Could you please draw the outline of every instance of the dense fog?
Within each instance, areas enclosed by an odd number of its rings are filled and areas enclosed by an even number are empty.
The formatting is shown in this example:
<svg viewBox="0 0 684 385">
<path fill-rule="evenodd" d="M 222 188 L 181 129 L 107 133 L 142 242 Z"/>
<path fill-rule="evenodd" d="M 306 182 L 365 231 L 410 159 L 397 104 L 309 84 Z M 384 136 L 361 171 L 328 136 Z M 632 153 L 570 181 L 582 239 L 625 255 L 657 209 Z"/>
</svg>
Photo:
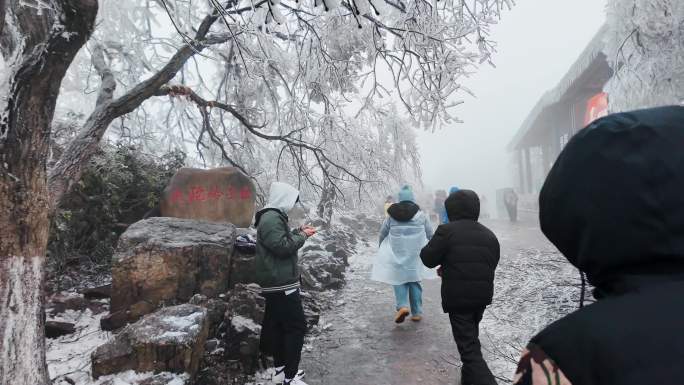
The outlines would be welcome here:
<svg viewBox="0 0 684 385">
<path fill-rule="evenodd" d="M 581 0 L 569 2 L 558 0 L 527 0 L 518 2 L 492 30 L 492 36 L 497 43 L 497 53 L 492 57 L 496 68 L 485 64 L 464 83 L 474 93 L 474 97 L 465 96 L 465 103 L 456 108 L 456 114 L 464 123 L 450 125 L 437 132 L 422 132 L 419 137 L 420 154 L 422 162 L 423 180 L 428 190 L 445 189 L 455 185 L 461 188 L 469 188 L 486 195 L 491 206 L 489 210 L 494 213 L 494 198 L 496 189 L 516 186 L 515 176 L 512 167 L 515 160 L 506 147 L 541 96 L 558 83 L 605 21 L 605 0 Z"/>
</svg>

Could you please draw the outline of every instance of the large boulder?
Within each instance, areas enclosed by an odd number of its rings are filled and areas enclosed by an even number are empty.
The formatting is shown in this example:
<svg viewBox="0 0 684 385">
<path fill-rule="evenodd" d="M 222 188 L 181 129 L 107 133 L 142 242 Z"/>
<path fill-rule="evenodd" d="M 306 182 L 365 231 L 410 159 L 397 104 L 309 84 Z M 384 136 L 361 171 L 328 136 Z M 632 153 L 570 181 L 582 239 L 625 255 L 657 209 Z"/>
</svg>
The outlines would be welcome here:
<svg viewBox="0 0 684 385">
<path fill-rule="evenodd" d="M 164 305 L 170 305 L 187 302 L 195 294 L 202 294 L 209 298 L 215 298 L 228 289 L 231 266 L 231 258 L 236 231 L 234 225 L 173 218 L 155 217 L 138 222 L 129 227 L 121 236 L 112 263 L 111 314 L 102 320 L 102 327 L 109 330 L 123 326 L 127 322 L 132 322 Z"/>
<path fill-rule="evenodd" d="M 62 336 L 72 334 L 76 332 L 75 324 L 67 322 L 58 321 L 50 320 L 45 321 L 45 334 L 46 338 L 58 338 Z"/>
<path fill-rule="evenodd" d="M 309 240 L 302 250 L 303 256 L 312 252 L 317 252 L 319 255 L 324 254 L 328 254 L 342 261 L 347 267 L 349 258 L 355 251 L 357 243 L 357 237 L 354 232 L 347 226 L 337 226 L 322 230 L 314 237 Z"/>
<path fill-rule="evenodd" d="M 229 304 L 221 298 L 208 298 L 200 294 L 197 294 L 190 299 L 189 303 L 195 305 L 204 307 L 207 311 L 207 315 L 209 324 L 209 338 L 213 338 L 219 336 L 219 329 L 224 320 L 224 316 Z"/>
<path fill-rule="evenodd" d="M 88 305 L 88 302 L 83 295 L 75 293 L 63 292 L 55 294 L 49 298 L 46 304 L 46 312 L 53 316 L 63 313 L 67 310 L 81 311 L 85 310 Z"/>
<path fill-rule="evenodd" d="M 231 292 L 227 311 L 225 315 L 227 328 L 226 342 L 227 348 L 227 357 L 240 363 L 245 373 L 252 374 L 256 371 L 258 364 L 260 336 L 265 307 L 265 299 L 259 295 L 260 287 L 254 284 L 249 285 L 237 284 Z"/>
<path fill-rule="evenodd" d="M 237 169 L 232 167 L 225 167 L 207 170 L 190 168 L 183 168 L 175 173 L 164 192 L 160 205 L 161 216 L 231 223 L 239 227 L 250 227 L 255 209 L 255 188 L 251 180 Z"/>
<path fill-rule="evenodd" d="M 307 329 L 311 331 L 315 326 L 319 324 L 320 318 L 321 309 L 316 298 L 308 292 L 304 291 L 300 291 L 300 294 L 302 302 L 305 318 L 307 325 Z"/>
<path fill-rule="evenodd" d="M 339 217 L 339 222 L 346 227 L 360 238 L 366 242 L 373 241 L 375 237 L 380 229 L 385 218 L 377 216 L 370 216 L 363 214 L 358 214 L 352 217 L 348 216 L 343 216 Z"/>
<path fill-rule="evenodd" d="M 164 308 L 146 316 L 139 321 L 126 327 L 111 341 L 97 348 L 91 355 L 93 377 L 97 378 L 101 376 L 132 370 L 139 372 L 155 372 L 187 373 L 193 379 L 197 371 L 203 354 L 209 327 L 206 309 L 195 305 L 186 304 Z"/>
<path fill-rule="evenodd" d="M 316 291 L 333 290 L 339 289 L 343 286 L 344 282 L 345 262 L 329 253 L 315 251 L 311 251 L 303 254 L 300 258 L 302 285 L 306 289 Z"/>
<path fill-rule="evenodd" d="M 230 274 L 228 285 L 229 289 L 233 288 L 238 284 L 247 284 L 254 283 L 256 279 L 256 272 L 255 255 L 237 250 L 232 254 Z"/>
</svg>

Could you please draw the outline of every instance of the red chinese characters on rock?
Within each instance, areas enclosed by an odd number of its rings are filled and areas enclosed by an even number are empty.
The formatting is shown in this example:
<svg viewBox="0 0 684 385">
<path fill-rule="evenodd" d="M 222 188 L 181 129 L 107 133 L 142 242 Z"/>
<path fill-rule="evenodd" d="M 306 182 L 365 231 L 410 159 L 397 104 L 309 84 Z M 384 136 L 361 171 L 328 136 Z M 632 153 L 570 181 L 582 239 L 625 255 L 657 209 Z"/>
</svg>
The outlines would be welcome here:
<svg viewBox="0 0 684 385">
<path fill-rule="evenodd" d="M 170 201 L 172 204 L 176 204 L 185 203 L 185 199 L 184 194 L 182 191 L 178 190 L 173 190 L 170 197 Z"/>
<path fill-rule="evenodd" d="M 230 223 L 239 228 L 249 227 L 253 221 L 255 209 L 255 188 L 250 178 L 243 174 L 238 169 L 230 167 L 223 167 L 210 169 L 181 168 L 172 177 L 160 200 L 160 216 L 218 222 Z"/>
<path fill-rule="evenodd" d="M 228 200 L 233 200 L 235 197 L 235 188 L 232 186 L 231 186 L 227 189 L 226 196 Z"/>
<path fill-rule="evenodd" d="M 240 199 L 242 200 L 246 200 L 251 198 L 252 194 L 251 190 L 247 187 L 243 187 L 240 191 Z"/>
<path fill-rule="evenodd" d="M 207 197 L 205 188 L 200 186 L 194 186 L 190 188 L 190 191 L 188 195 L 188 199 L 189 203 L 195 202 L 198 201 L 202 202 L 207 200 Z"/>
<path fill-rule="evenodd" d="M 208 196 L 209 199 L 215 201 L 221 199 L 221 198 L 223 195 L 223 194 L 217 186 L 213 186 L 209 191 Z"/>
<path fill-rule="evenodd" d="M 199 186 L 192 186 L 186 193 L 181 190 L 173 190 L 170 197 L 170 202 L 173 204 L 185 204 L 198 202 L 217 201 L 224 198 L 228 200 L 248 200 L 252 198 L 252 192 L 250 188 L 246 187 L 241 188 L 238 194 L 233 186 L 228 187 L 224 193 L 216 186 L 209 187 Z"/>
</svg>

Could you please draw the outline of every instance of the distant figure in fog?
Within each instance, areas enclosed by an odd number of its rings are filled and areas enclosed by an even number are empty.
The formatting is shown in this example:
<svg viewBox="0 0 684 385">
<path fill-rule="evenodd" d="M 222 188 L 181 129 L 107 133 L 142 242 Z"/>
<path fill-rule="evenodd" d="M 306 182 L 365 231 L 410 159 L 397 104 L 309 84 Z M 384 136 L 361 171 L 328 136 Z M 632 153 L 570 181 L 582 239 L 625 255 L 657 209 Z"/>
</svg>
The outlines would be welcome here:
<svg viewBox="0 0 684 385">
<path fill-rule="evenodd" d="M 434 218 L 436 223 L 441 223 L 441 219 L 445 212 L 444 202 L 447 198 L 447 194 L 445 190 L 437 190 L 435 193 L 434 203 L 433 206 Z"/>
<path fill-rule="evenodd" d="M 518 216 L 518 196 L 512 187 L 505 190 L 503 200 L 504 198 L 504 204 L 508 213 L 510 221 L 514 223 L 517 222 Z"/>
<path fill-rule="evenodd" d="M 492 303 L 495 271 L 500 257 L 500 245 L 494 233 L 478 222 L 480 210 L 480 203 L 476 193 L 469 190 L 461 190 L 450 195 L 446 201 L 446 206 L 449 222 L 438 227 L 433 237 L 421 252 L 420 256 L 425 266 L 431 268 L 441 266 L 442 285 L 441 290 L 443 311 L 449 314 L 453 335 L 463 363 L 461 374 L 462 385 L 497 385 L 496 380 L 483 358 L 479 338 L 479 325 L 487 305 Z"/>
<path fill-rule="evenodd" d="M 422 304 L 422 292 L 421 279 L 436 278 L 436 273 L 425 268 L 420 261 L 419 252 L 432 236 L 433 228 L 427 216 L 415 202 L 415 197 L 409 186 L 404 186 L 398 194 L 399 202 L 391 205 L 388 210 L 389 217 L 385 220 L 381 228 L 379 240 L 380 245 L 379 250 L 373 265 L 371 279 L 393 285 L 396 303 L 395 323 L 402 323 L 411 314 L 411 320 L 417 322 L 423 318 Z"/>
<path fill-rule="evenodd" d="M 480 197 L 481 207 L 481 213 L 480 217 L 484 219 L 486 219 L 490 218 L 489 211 L 488 201 L 485 195 L 481 195 Z"/>
<path fill-rule="evenodd" d="M 518 385 L 645 385 L 683 385 L 682 366 L 684 359 L 684 157 L 684 107 L 665 107 L 611 115 L 596 121 L 575 135 L 565 147 L 549 174 L 541 191 L 539 199 L 541 229 L 570 262 L 584 273 L 595 288 L 594 295 L 597 301 L 555 322 L 532 338 L 520 362 L 514 382 Z"/>
</svg>

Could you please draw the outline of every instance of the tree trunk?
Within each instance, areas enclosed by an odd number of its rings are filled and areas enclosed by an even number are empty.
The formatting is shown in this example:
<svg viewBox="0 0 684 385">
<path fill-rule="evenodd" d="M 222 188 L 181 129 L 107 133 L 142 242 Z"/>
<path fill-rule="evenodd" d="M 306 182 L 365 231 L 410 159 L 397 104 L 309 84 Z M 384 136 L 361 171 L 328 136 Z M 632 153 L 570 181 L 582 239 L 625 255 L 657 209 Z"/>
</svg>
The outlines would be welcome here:
<svg viewBox="0 0 684 385">
<path fill-rule="evenodd" d="M 4 27 L 5 19 L 5 0 L 0 0 L 0 36 L 2 36 Z"/>
<path fill-rule="evenodd" d="M 18 20 L 20 35 L 14 38 L 24 42 L 15 70 L 12 75 L 7 105 L 2 107 L 0 128 L 0 254 L 0 384 L 35 385 L 48 385 L 49 381 L 45 359 L 43 292 L 45 256 L 49 226 L 49 202 L 46 167 L 50 136 L 50 128 L 62 79 L 76 54 L 87 40 L 93 28 L 98 5 L 96 0 L 67 0 L 46 2 L 52 11 L 33 6 L 29 0 L 24 2 L 9 0 L 6 12 Z"/>
<path fill-rule="evenodd" d="M 334 212 L 334 205 L 337 198 L 337 186 L 327 177 L 323 179 L 323 189 L 321 193 L 321 197 L 317 206 L 317 214 L 325 223 L 325 225 L 328 229 L 331 225 Z M 323 170 L 326 175 L 330 174 L 330 165 L 327 163 Z M 338 176 L 340 170 L 333 170 L 334 176 Z"/>
</svg>

